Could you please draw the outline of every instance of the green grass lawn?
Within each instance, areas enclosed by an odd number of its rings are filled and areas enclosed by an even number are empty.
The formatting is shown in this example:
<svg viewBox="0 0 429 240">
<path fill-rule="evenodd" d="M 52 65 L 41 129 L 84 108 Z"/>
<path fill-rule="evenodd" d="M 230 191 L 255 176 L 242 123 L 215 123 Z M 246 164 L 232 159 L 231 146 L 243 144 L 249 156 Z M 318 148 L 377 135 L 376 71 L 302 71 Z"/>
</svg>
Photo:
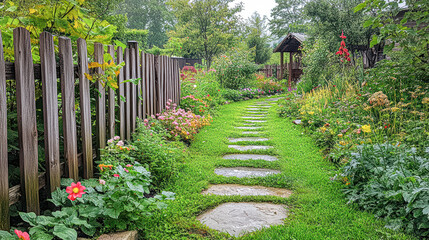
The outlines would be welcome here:
<svg viewBox="0 0 429 240">
<path fill-rule="evenodd" d="M 252 100 L 223 106 L 219 111 L 211 126 L 205 127 L 198 135 L 188 151 L 188 156 L 183 167 L 178 174 L 176 181 L 164 190 L 176 192 L 176 200 L 169 203 L 169 208 L 160 213 L 154 214 L 147 222 L 147 227 L 142 233 L 144 239 L 235 239 L 227 234 L 208 229 L 196 219 L 198 215 L 225 202 L 269 202 L 287 205 L 291 216 L 285 220 L 285 225 L 276 226 L 242 236 L 240 239 L 414 239 L 413 237 L 385 229 L 382 221 L 374 218 L 372 214 L 358 210 L 347 202 L 341 192 L 342 185 L 329 179 L 336 174 L 336 168 L 326 160 L 322 156 L 310 137 L 303 135 L 301 127 L 293 125 L 290 120 L 277 117 L 276 107 L 269 108 L 268 123 L 257 123 L 263 127 L 264 136 L 271 138 L 269 142 L 256 142 L 255 144 L 275 146 L 272 150 L 255 151 L 251 153 L 263 153 L 278 156 L 279 161 L 269 162 L 258 160 L 241 161 L 237 160 L 223 160 L 222 155 L 239 152 L 228 148 L 228 137 L 239 137 L 242 130 L 233 128 L 244 123 L 241 117 L 246 115 L 246 107 L 260 100 Z M 201 191 L 208 188 L 209 184 L 219 184 L 228 183 L 286 188 L 293 191 L 292 197 L 285 199 L 272 196 L 224 196 L 202 195 Z M 281 174 L 261 178 L 243 179 L 222 177 L 214 174 L 214 168 L 221 167 L 243 166 L 267 168 L 282 170 Z"/>
</svg>

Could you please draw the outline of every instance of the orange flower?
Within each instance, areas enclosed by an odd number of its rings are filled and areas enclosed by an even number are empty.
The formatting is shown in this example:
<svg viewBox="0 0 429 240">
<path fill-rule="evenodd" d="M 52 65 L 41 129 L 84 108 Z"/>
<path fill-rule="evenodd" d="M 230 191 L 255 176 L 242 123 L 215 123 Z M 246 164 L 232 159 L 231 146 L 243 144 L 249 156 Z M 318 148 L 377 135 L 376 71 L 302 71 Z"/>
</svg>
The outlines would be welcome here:
<svg viewBox="0 0 429 240">
<path fill-rule="evenodd" d="M 27 232 L 23 232 L 17 229 L 14 230 L 16 231 L 14 231 L 16 235 L 17 235 L 20 240 L 30 240 L 29 234 Z"/>
<path fill-rule="evenodd" d="M 81 198 L 84 193 L 85 195 L 84 189 L 85 191 L 86 187 L 82 186 L 80 182 L 75 183 L 77 184 L 73 183 L 71 185 L 66 188 L 66 192 L 70 194 L 69 195 L 68 198 L 72 201 L 73 201 L 77 198 Z"/>
</svg>

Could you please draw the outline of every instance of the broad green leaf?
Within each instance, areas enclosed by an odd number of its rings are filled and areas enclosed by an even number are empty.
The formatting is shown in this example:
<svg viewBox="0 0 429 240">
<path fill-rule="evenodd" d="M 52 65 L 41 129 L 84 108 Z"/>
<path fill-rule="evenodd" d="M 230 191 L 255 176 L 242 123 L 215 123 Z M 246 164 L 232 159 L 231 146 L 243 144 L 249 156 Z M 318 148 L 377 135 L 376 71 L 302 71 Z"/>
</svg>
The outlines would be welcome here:
<svg viewBox="0 0 429 240">
<path fill-rule="evenodd" d="M 61 239 L 66 240 L 76 240 L 77 238 L 77 233 L 75 229 L 69 228 L 62 224 L 55 226 L 54 229 L 53 234 Z"/>
<path fill-rule="evenodd" d="M 374 35 L 370 43 L 370 47 L 372 47 L 377 44 L 379 43 L 378 37 L 375 35 Z"/>
<path fill-rule="evenodd" d="M 105 212 L 105 214 L 114 219 L 117 219 L 119 216 L 121 212 L 120 210 L 116 209 L 108 208 L 110 209 L 106 209 Z"/>
<path fill-rule="evenodd" d="M 366 2 L 363 2 L 359 4 L 354 8 L 354 11 L 355 13 L 361 10 L 366 7 L 367 3 L 366 5 Z"/>
<path fill-rule="evenodd" d="M 125 49 L 127 46 L 120 41 L 118 40 L 114 40 L 114 42 L 115 44 L 123 49 Z"/>
<path fill-rule="evenodd" d="M 363 27 L 366 27 L 364 28 L 371 26 L 373 23 L 373 19 L 369 19 L 365 21 L 363 25 Z"/>
<path fill-rule="evenodd" d="M 36 218 L 37 217 L 35 213 L 31 212 L 27 213 L 21 212 L 19 214 L 22 220 L 28 223 L 32 226 L 36 226 L 37 225 Z"/>
</svg>

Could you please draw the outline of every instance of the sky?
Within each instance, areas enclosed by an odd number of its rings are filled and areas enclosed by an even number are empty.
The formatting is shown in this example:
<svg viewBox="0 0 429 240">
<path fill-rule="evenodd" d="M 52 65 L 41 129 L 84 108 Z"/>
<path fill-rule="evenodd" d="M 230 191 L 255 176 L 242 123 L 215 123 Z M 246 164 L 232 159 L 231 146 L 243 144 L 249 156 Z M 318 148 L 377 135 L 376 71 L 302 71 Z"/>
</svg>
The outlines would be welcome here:
<svg viewBox="0 0 429 240">
<path fill-rule="evenodd" d="M 269 19 L 270 17 L 271 9 L 275 7 L 276 5 L 275 0 L 236 0 L 232 3 L 235 5 L 236 3 L 243 2 L 244 9 L 243 10 L 240 14 L 244 19 L 246 19 L 250 17 L 253 13 L 253 12 L 257 11 L 261 16 L 266 15 Z"/>
</svg>

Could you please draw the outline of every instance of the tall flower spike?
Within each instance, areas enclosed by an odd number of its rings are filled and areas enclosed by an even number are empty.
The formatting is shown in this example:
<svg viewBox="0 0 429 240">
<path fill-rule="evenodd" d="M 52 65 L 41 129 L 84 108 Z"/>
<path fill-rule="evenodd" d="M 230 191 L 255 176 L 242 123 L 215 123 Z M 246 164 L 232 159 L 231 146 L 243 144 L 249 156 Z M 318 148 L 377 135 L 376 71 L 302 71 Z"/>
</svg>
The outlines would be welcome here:
<svg viewBox="0 0 429 240">
<path fill-rule="evenodd" d="M 342 32 L 342 36 L 341 34 L 340 38 L 345 39 L 346 39 L 346 35 L 345 37 L 343 30 Z"/>
</svg>

